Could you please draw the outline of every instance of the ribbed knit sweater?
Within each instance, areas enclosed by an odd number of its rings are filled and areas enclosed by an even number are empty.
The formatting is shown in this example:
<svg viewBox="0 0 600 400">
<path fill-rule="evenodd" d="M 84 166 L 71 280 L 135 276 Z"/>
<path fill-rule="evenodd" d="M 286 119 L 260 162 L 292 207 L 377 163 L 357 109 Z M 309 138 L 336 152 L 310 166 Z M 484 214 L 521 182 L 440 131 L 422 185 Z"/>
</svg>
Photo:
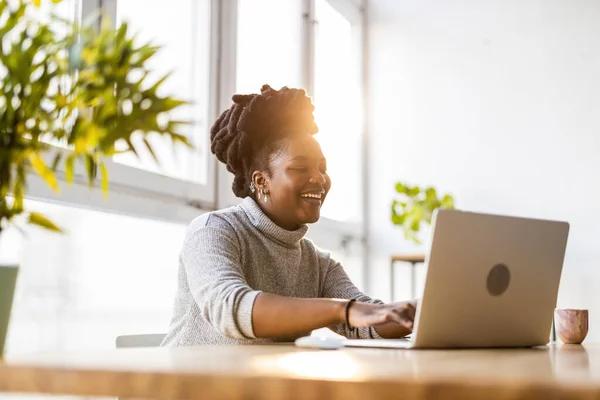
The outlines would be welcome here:
<svg viewBox="0 0 600 400">
<path fill-rule="evenodd" d="M 382 303 L 366 296 L 352 283 L 341 265 L 304 236 L 309 228 L 305 225 L 294 231 L 288 231 L 276 225 L 266 216 L 252 198 L 247 197 L 237 206 L 204 214 L 194 219 L 188 228 L 179 258 L 178 283 L 171 324 L 162 346 L 189 346 L 207 344 L 250 344 L 277 341 L 277 339 L 257 339 L 253 331 L 252 310 L 255 300 L 260 291 L 290 297 L 356 299 L 363 302 Z M 360 328 L 357 336 L 361 338 L 374 338 L 379 337 L 373 328 Z M 342 324 L 331 328 L 334 332 L 347 337 L 357 337 Z"/>
</svg>

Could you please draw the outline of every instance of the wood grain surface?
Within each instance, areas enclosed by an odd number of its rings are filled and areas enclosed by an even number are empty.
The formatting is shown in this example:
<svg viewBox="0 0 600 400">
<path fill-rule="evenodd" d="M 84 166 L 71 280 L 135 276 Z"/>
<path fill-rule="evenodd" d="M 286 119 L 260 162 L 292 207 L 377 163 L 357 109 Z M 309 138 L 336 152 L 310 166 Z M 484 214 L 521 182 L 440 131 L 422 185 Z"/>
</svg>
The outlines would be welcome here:
<svg viewBox="0 0 600 400">
<path fill-rule="evenodd" d="M 132 349 L 19 356 L 8 356 L 0 364 L 0 391 L 163 399 L 320 399 L 343 400 L 381 398 L 386 399 L 553 399 L 600 399 L 600 346 L 586 345 L 558 345 L 532 349 L 480 350 L 396 350 L 348 348 L 332 351 L 299 349 L 291 345 Z"/>
</svg>

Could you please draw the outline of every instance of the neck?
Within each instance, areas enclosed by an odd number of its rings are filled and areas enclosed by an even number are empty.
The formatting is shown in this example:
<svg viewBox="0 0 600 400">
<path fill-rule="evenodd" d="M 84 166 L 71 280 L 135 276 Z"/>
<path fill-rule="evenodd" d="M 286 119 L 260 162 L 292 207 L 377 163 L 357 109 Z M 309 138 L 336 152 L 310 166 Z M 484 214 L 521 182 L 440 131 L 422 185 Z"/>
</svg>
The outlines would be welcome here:
<svg viewBox="0 0 600 400">
<path fill-rule="evenodd" d="M 253 198 L 247 197 L 242 202 L 240 206 L 244 211 L 248 217 L 252 225 L 264 234 L 274 241 L 289 247 L 298 245 L 298 242 L 303 239 L 308 229 L 307 225 L 285 224 L 269 215 L 267 210 L 263 210 L 259 204 Z"/>
<path fill-rule="evenodd" d="M 290 231 L 294 231 L 299 229 L 302 225 L 298 223 L 290 223 L 282 220 L 276 216 L 266 207 L 263 204 L 259 198 L 254 198 L 255 202 L 266 216 L 274 223 L 281 228 Z"/>
</svg>

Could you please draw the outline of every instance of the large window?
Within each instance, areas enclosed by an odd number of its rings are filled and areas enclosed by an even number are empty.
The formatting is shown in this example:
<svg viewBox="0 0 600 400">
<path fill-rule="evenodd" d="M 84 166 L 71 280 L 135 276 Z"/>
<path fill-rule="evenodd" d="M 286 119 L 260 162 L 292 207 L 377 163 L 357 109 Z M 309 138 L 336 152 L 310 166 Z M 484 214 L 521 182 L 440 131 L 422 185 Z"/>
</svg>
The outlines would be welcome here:
<svg viewBox="0 0 600 400">
<path fill-rule="evenodd" d="M 232 93 L 259 93 L 262 85 L 268 84 L 277 90 L 284 86 L 293 87 L 304 87 L 306 61 L 303 55 L 306 33 L 303 22 L 303 0 L 237 0 L 234 10 L 228 10 L 230 14 L 237 15 L 235 19 L 227 21 L 229 33 L 233 33 L 231 42 L 236 42 L 231 47 L 224 43 L 224 47 L 234 53 L 225 69 L 233 72 L 233 83 L 225 86 L 232 92 L 223 97 L 222 108 L 230 107 Z M 222 167 L 219 184 L 221 188 L 219 199 L 220 206 L 227 206 L 239 203 L 239 199 L 234 196 L 231 190 L 232 175 Z"/>
<path fill-rule="evenodd" d="M 276 88 L 287 86 L 305 88 L 316 104 L 315 117 L 320 128 L 318 138 L 329 161 L 327 165 L 334 184 L 322 211 L 324 218 L 345 223 L 359 223 L 362 217 L 362 195 L 363 165 L 362 143 L 361 12 L 354 0 L 173 0 L 167 5 L 163 0 L 145 0 L 142 7 L 138 0 L 64 0 L 57 5 L 45 0 L 41 12 L 48 12 L 51 6 L 60 15 L 78 19 L 96 11 L 102 5 L 105 15 L 117 24 L 127 22 L 140 43 L 151 42 L 162 46 L 153 64 L 153 77 L 157 79 L 167 73 L 172 73 L 165 83 L 165 93 L 189 100 L 192 104 L 180 110 L 174 117 L 192 122 L 182 133 L 189 137 L 196 147 L 194 151 L 181 147 L 173 149 L 159 137 L 153 139 L 161 165 L 157 166 L 150 154 L 142 152 L 138 158 L 130 154 L 119 154 L 108 165 L 111 192 L 108 202 L 93 204 L 96 209 L 122 211 L 123 203 L 118 196 L 136 196 L 156 203 L 135 215 L 181 222 L 180 216 L 189 214 L 190 205 L 208 210 L 238 202 L 231 193 L 231 176 L 221 168 L 209 150 L 208 132 L 215 118 L 229 105 L 232 94 L 258 92 L 263 84 L 267 83 Z M 39 185 L 33 184 L 30 191 L 32 197 L 40 199 L 48 198 L 77 206 L 89 206 L 87 196 L 75 195 L 76 191 L 66 190 L 57 198 Z M 86 186 L 82 168 L 80 184 Z"/>
<path fill-rule="evenodd" d="M 163 95 L 176 96 L 193 103 L 172 115 L 172 119 L 189 121 L 193 123 L 184 133 L 196 147 L 195 152 L 183 147 L 176 148 L 174 152 L 168 149 L 168 143 L 161 142 L 164 138 L 156 137 L 153 141 L 158 150 L 157 155 L 161 162 L 160 169 L 147 151 L 141 154 L 140 159 L 130 154 L 114 157 L 117 162 L 160 173 L 187 181 L 206 183 L 208 171 L 207 133 L 210 125 L 208 107 L 210 95 L 209 84 L 210 62 L 210 21 L 211 13 L 209 1 L 186 0 L 170 0 L 167 7 L 164 0 L 143 0 L 143 7 L 138 0 L 119 0 L 116 4 L 116 23 L 127 22 L 133 31 L 137 32 L 140 43 L 151 42 L 164 47 L 150 66 L 153 70 L 149 78 L 156 80 L 171 72 L 170 77 L 166 80 Z"/>
<path fill-rule="evenodd" d="M 303 44 L 302 1 L 296 0 L 238 0 L 236 90 L 240 93 L 258 93 L 263 84 L 269 84 L 277 90 L 282 86 L 297 87 L 303 87 L 303 62 L 302 58 Z"/>
<path fill-rule="evenodd" d="M 314 61 L 314 85 L 315 117 L 320 129 L 317 137 L 328 160 L 328 170 L 332 180 L 332 188 L 327 200 L 323 206 L 323 215 L 332 219 L 344 221 L 360 221 L 362 217 L 362 128 L 362 113 L 360 38 L 360 21 L 341 13 L 328 0 L 315 0 L 316 27 Z"/>
<path fill-rule="evenodd" d="M 57 4 L 49 1 L 41 1 L 42 6 L 38 12 L 43 16 L 51 11 L 69 19 L 85 18 L 102 8 L 101 16 L 117 23 L 127 22 L 131 33 L 135 34 L 138 44 L 152 43 L 162 47 L 151 64 L 150 80 L 155 81 L 170 73 L 169 78 L 165 81 L 163 94 L 175 96 L 192 103 L 171 114 L 172 118 L 191 122 L 190 126 L 184 128 L 180 133 L 188 137 L 196 149 L 191 150 L 182 146 L 172 147 L 171 143 L 159 136 L 151 138 L 160 165 L 140 146 L 139 158 L 131 154 L 118 154 L 107 164 L 110 182 L 110 195 L 108 201 L 93 203 L 94 208 L 129 213 L 132 204 L 125 204 L 120 197 L 137 198 L 156 203 L 134 214 L 155 219 L 181 221 L 181 211 L 189 212 L 190 206 L 212 209 L 215 204 L 215 162 L 208 149 L 208 130 L 217 108 L 210 102 L 216 95 L 216 86 L 211 84 L 211 78 L 215 74 L 217 59 L 215 49 L 218 45 L 218 38 L 212 34 L 219 22 L 211 0 L 172 0 L 167 7 L 162 0 L 145 0 L 142 7 L 138 0 L 64 0 Z M 85 187 L 74 190 L 64 190 L 58 198 L 35 181 L 30 187 L 31 198 L 49 199 L 71 205 L 89 207 L 89 195 L 81 195 L 87 187 L 83 169 L 78 167 L 76 185 Z"/>
<path fill-rule="evenodd" d="M 343 1 L 316 0 L 309 2 L 298 0 L 238 0 L 237 53 L 237 91 L 245 93 L 258 92 L 262 84 L 268 83 L 277 89 L 282 86 L 305 87 L 316 104 L 315 117 L 321 131 L 316 137 L 319 141 L 328 160 L 328 168 L 333 184 L 327 200 L 323 207 L 323 214 L 326 218 L 347 222 L 359 222 L 362 218 L 362 120 L 361 33 L 360 12 Z M 346 4 L 344 11 L 354 9 L 354 13 L 340 11 L 339 4 Z"/>
</svg>

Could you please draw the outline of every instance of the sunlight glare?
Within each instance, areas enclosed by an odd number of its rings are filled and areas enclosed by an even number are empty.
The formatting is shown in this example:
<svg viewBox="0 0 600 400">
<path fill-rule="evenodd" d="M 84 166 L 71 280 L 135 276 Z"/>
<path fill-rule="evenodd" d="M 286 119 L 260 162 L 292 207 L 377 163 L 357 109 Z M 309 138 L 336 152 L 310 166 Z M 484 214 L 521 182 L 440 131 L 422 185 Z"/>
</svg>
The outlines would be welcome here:
<svg viewBox="0 0 600 400">
<path fill-rule="evenodd" d="M 318 378 L 342 380 L 354 380 L 363 376 L 360 366 L 348 353 L 333 351 L 312 351 L 310 352 L 304 352 L 290 353 L 276 356 L 262 357 L 258 358 L 254 363 L 253 368 L 262 373 L 271 373 L 275 371 L 282 371 L 299 377 Z"/>
</svg>

